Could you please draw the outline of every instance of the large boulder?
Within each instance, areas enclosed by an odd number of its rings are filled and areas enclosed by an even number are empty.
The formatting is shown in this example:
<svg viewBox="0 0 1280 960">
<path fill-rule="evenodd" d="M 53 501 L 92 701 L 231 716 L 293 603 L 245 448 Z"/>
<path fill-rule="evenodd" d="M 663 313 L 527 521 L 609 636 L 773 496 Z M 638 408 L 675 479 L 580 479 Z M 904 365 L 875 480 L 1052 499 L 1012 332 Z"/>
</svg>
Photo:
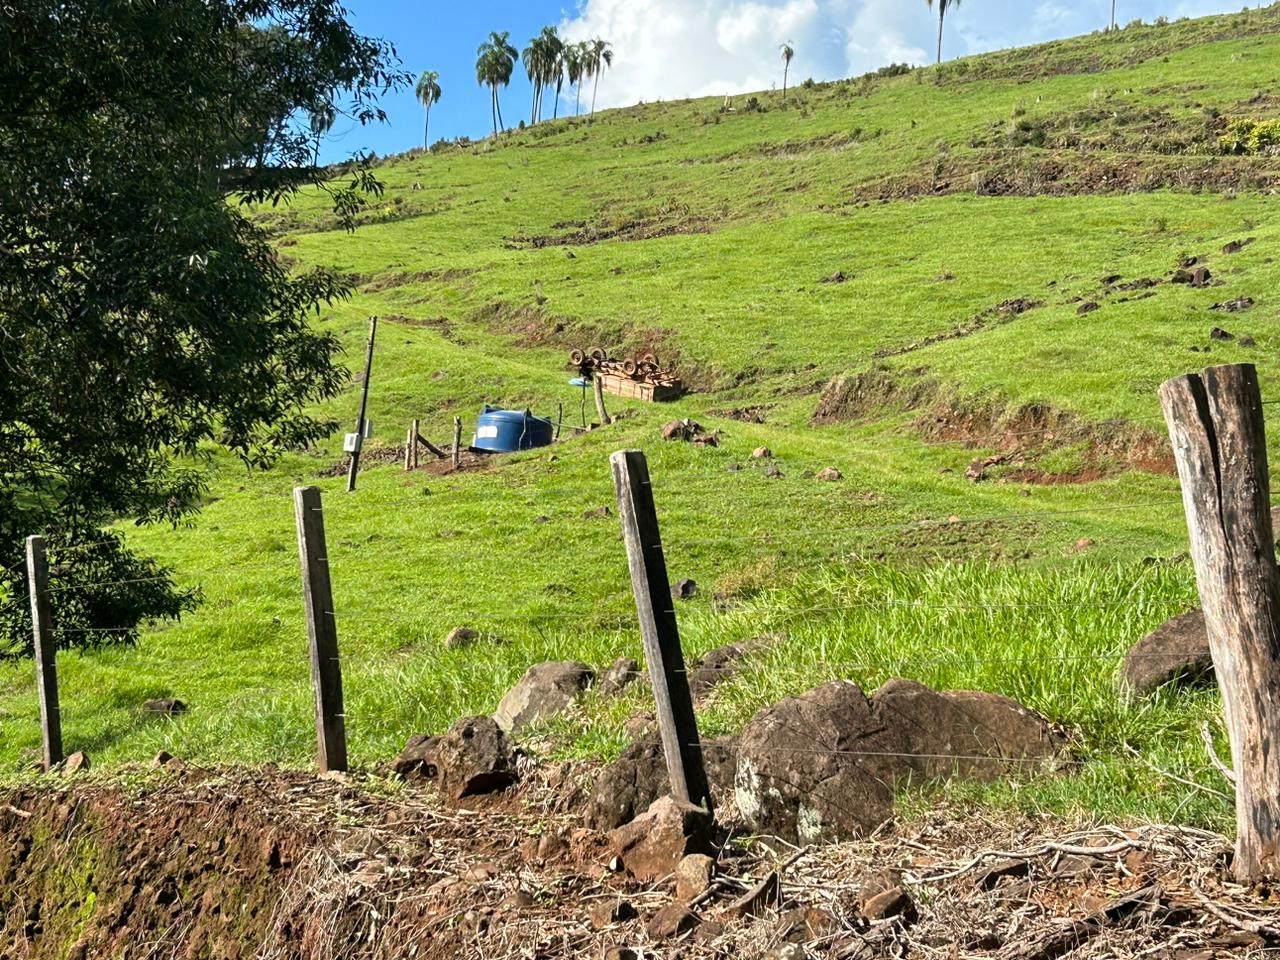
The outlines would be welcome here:
<svg viewBox="0 0 1280 960">
<path fill-rule="evenodd" d="M 1062 748 L 1062 738 L 1044 718 L 1008 698 L 976 691 L 937 692 L 912 680 L 891 680 L 871 699 L 853 682 L 834 681 L 762 710 L 748 723 L 739 742 L 734 790 L 740 811 L 756 831 L 799 842 L 844 839 L 865 834 L 892 816 L 895 787 L 950 776 L 993 778 L 1008 774 L 1011 761 L 1048 761 Z"/>
<path fill-rule="evenodd" d="M 756 832 L 804 842 L 858 836 L 873 829 L 891 815 L 893 799 L 892 783 L 900 765 L 895 757 L 886 756 L 903 752 L 903 740 L 877 722 L 870 701 L 855 683 L 838 680 L 763 709 L 748 723 L 739 742 L 735 786 L 738 809 Z"/>
<path fill-rule="evenodd" d="M 1062 748 L 1062 738 L 1040 715 L 1009 698 L 981 691 L 937 691 L 915 681 L 897 679 L 887 682 L 871 700 L 880 722 L 897 731 L 908 757 L 898 758 L 913 776 L 935 779 L 951 776 L 994 778 L 1010 773 L 1010 760 L 1051 760 Z"/>
<path fill-rule="evenodd" d="M 1145 696 L 1170 683 L 1211 681 L 1213 674 L 1213 665 L 1203 612 L 1196 609 L 1170 619 L 1136 643 L 1125 656 L 1120 669 L 1120 686 L 1136 695 Z"/>
<path fill-rule="evenodd" d="M 664 752 L 659 737 L 653 734 L 628 746 L 617 760 L 602 769 L 595 780 L 587 811 L 587 822 L 594 830 L 609 831 L 634 819 L 658 799 L 671 790 Z M 703 741 L 703 759 L 714 804 L 722 802 L 732 790 L 735 770 L 735 742 L 729 739 Z"/>
<path fill-rule="evenodd" d="M 715 852 L 712 842 L 714 823 L 711 814 L 702 808 L 669 796 L 662 796 L 642 814 L 630 822 L 615 829 L 609 834 L 610 849 L 620 860 L 627 873 L 642 882 L 651 883 L 673 874 L 685 858 L 697 854 L 709 856 Z"/>
<path fill-rule="evenodd" d="M 434 764 L 437 768 L 441 794 L 456 801 L 471 796 L 501 791 L 517 781 L 516 759 L 513 746 L 505 733 L 491 717 L 469 717 L 458 720 L 434 745 Z"/>
<path fill-rule="evenodd" d="M 556 716 L 573 704 L 577 698 L 594 680 L 594 673 L 587 665 L 577 661 L 549 661 L 532 666 L 516 685 L 509 690 L 500 703 L 494 717 L 499 726 L 509 732 L 517 732 L 530 724 Z"/>
</svg>

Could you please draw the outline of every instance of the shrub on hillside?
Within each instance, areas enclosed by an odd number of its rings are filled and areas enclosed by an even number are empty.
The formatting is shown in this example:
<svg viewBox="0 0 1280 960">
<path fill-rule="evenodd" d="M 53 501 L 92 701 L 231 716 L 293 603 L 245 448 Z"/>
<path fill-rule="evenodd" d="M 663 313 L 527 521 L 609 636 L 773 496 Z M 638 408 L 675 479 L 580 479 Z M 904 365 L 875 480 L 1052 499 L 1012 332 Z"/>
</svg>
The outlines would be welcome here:
<svg viewBox="0 0 1280 960">
<path fill-rule="evenodd" d="M 1230 121 L 1224 134 L 1220 136 L 1220 141 L 1226 152 L 1234 154 L 1258 154 L 1273 155 L 1280 154 L 1280 120 L 1260 120 L 1249 118 L 1237 118 Z"/>
</svg>

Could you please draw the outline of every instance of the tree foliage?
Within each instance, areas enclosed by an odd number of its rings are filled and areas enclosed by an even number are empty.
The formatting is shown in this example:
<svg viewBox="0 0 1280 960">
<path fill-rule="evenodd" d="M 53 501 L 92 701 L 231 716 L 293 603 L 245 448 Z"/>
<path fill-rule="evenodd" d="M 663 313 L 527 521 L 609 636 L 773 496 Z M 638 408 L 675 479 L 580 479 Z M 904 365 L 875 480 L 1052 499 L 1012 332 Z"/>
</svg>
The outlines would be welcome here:
<svg viewBox="0 0 1280 960">
<path fill-rule="evenodd" d="M 339 185 L 316 162 L 319 140 L 340 113 L 361 124 L 384 119 L 377 97 L 404 81 L 390 46 L 354 33 L 342 8 L 329 0 L 25 0 L 0 6 L 0 87 L 6 91 L 0 117 L 0 466 L 0 653 L 22 653 L 30 644 L 21 561 L 24 536 L 47 531 L 54 568 L 85 595 L 54 606 L 65 646 L 80 645 L 91 630 L 129 640 L 143 618 L 176 615 L 194 599 L 174 589 L 163 570 L 133 556 L 103 525 L 117 519 L 180 522 L 195 510 L 204 484 L 201 458 L 222 447 L 255 468 L 331 432 L 332 425 L 307 413 L 313 402 L 334 394 L 345 381 L 335 338 L 310 328 L 308 316 L 346 292 L 336 277 L 321 270 L 292 276 L 246 213 L 246 204 L 279 203 L 307 184 L 328 191 L 343 223 L 352 227 L 364 193 L 381 187 L 358 156 Z M 141 581 L 165 587 L 121 592 L 119 580 Z"/>
</svg>

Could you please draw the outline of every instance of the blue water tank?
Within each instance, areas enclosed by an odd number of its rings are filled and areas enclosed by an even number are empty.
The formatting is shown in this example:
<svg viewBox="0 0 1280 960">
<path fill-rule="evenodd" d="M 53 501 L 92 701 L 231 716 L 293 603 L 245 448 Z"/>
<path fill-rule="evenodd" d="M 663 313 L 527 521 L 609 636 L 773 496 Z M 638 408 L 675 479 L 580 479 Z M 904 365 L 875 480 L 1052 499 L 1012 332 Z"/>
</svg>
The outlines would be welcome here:
<svg viewBox="0 0 1280 960">
<path fill-rule="evenodd" d="M 486 405 L 477 422 L 477 426 L 472 446 L 476 449 L 493 452 L 508 452 L 550 445 L 553 441 L 554 425 L 552 420 L 535 416 L 529 411 L 495 409 Z"/>
</svg>

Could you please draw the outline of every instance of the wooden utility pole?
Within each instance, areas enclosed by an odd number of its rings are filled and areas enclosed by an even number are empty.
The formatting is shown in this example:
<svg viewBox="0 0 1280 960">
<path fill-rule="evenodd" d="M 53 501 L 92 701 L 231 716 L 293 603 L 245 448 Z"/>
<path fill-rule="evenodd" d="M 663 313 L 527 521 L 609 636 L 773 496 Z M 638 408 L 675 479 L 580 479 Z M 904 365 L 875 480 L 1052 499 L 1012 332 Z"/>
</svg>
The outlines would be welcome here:
<svg viewBox="0 0 1280 960">
<path fill-rule="evenodd" d="M 317 764 L 320 771 L 345 771 L 347 767 L 347 751 L 341 670 L 320 490 L 313 485 L 294 489 L 295 513 L 310 652 L 311 673 L 315 699 L 315 719 L 317 738 Z"/>
<path fill-rule="evenodd" d="M 56 646 L 53 633 L 48 584 L 48 567 L 45 540 L 39 536 L 29 536 L 26 542 L 26 554 L 35 659 L 37 671 L 37 687 L 42 737 L 42 757 L 44 768 L 50 770 L 64 759 L 56 666 Z"/>
<path fill-rule="evenodd" d="M 1263 412 L 1256 370 L 1251 364 L 1210 367 L 1200 375 L 1186 375 L 1166 381 L 1158 390 L 1174 450 L 1190 535 L 1191 551 L 1219 688 L 1222 696 L 1236 779 L 1237 840 L 1232 872 L 1243 884 L 1280 876 L 1280 580 L 1275 561 Z"/>
<path fill-rule="evenodd" d="M 641 632 L 655 703 L 657 716 L 673 797 L 713 809 L 678 629 L 646 459 L 642 451 L 628 450 L 614 453 L 610 459 Z"/>
<path fill-rule="evenodd" d="M 361 399 L 357 424 L 355 449 L 352 451 L 347 484 L 347 492 L 355 491 L 361 448 L 364 440 L 367 406 L 377 326 L 377 316 L 370 317 L 370 330 L 368 340 Z"/>
<path fill-rule="evenodd" d="M 461 460 L 461 451 L 462 421 L 460 417 L 455 416 L 454 421 L 454 433 L 452 451 L 452 468 L 455 470 L 459 469 Z"/>
<path fill-rule="evenodd" d="M 608 426 L 611 422 L 610 418 L 606 410 L 603 391 L 603 384 L 602 379 L 598 374 L 593 377 L 593 386 L 595 403 L 601 426 Z"/>
</svg>

